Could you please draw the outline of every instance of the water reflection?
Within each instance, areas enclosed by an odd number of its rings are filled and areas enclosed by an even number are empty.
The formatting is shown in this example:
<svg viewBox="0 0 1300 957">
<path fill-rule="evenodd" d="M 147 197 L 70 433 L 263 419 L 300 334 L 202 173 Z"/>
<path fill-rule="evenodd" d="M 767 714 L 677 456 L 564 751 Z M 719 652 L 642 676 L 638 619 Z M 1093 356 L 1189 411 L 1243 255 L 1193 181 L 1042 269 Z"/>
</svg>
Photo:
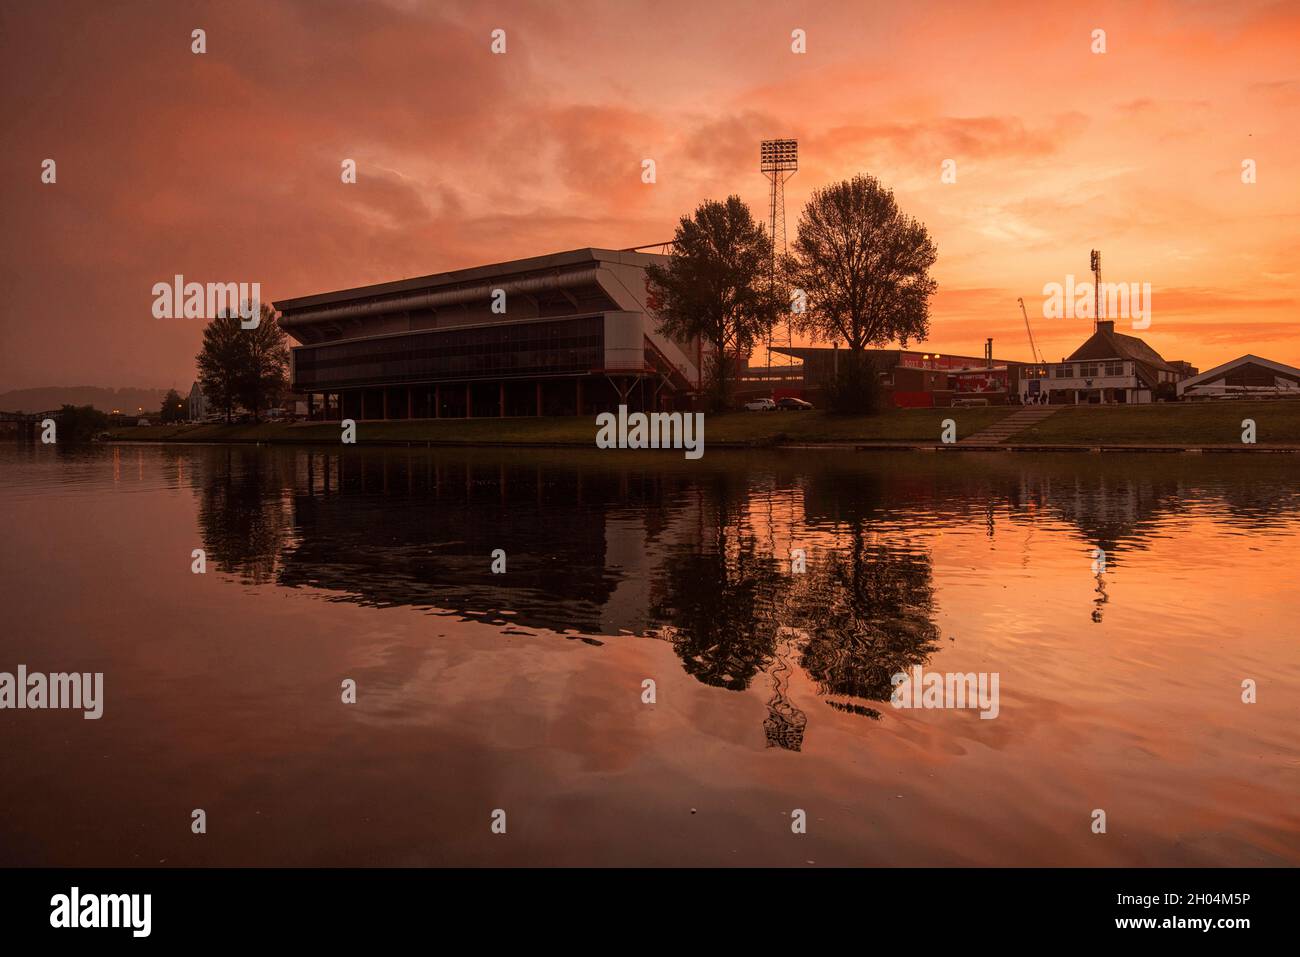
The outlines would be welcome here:
<svg viewBox="0 0 1300 957">
<path fill-rule="evenodd" d="M 251 454 L 245 449 L 228 447 L 208 454 L 199 481 L 198 520 L 206 551 L 217 556 L 219 569 L 236 573 L 246 582 L 261 583 L 272 580 L 289 532 L 292 516 L 287 496 L 292 480 L 284 457 Z"/>
<path fill-rule="evenodd" d="M 1294 519 L 1299 498 L 1281 456 L 1251 464 L 1265 480 L 1245 483 L 1240 463 L 1189 462 L 1186 457 L 994 456 L 842 455 L 821 463 L 774 455 L 754 460 L 717 454 L 696 465 L 588 452 L 487 452 L 401 449 L 336 451 L 224 448 L 167 452 L 198 494 L 200 531 L 211 564 L 243 581 L 322 589 L 330 599 L 379 606 L 409 605 L 522 630 L 544 629 L 594 643 L 623 631 L 669 641 L 685 672 L 701 683 L 735 691 L 764 686 L 770 693 L 763 728 L 769 747 L 800 750 L 809 718 L 791 699 L 791 681 L 808 681 L 830 707 L 877 719 L 894 673 L 927 663 L 940 646 L 932 556 L 916 533 L 980 525 L 991 544 L 1003 527 L 1031 532 L 1046 523 L 1067 527 L 1078 541 L 1084 575 L 1090 549 L 1103 548 L 1113 568 L 1144 548 L 1163 523 L 1192 511 L 1250 530 Z M 1097 574 L 1094 596 L 1081 612 L 1099 623 L 1108 598 L 1104 574 Z M 489 555 L 499 547 L 508 554 L 508 574 L 492 575 Z M 791 547 L 807 550 L 807 572 L 791 571 Z"/>
</svg>

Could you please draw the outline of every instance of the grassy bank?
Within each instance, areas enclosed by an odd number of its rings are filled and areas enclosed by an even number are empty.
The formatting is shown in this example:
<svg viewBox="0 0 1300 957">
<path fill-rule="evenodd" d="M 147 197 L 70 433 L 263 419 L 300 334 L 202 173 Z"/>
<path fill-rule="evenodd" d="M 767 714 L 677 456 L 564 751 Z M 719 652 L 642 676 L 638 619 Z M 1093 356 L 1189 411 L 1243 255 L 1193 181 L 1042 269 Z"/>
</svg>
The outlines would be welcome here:
<svg viewBox="0 0 1300 957">
<path fill-rule="evenodd" d="M 1300 445 L 1300 402 L 1288 401 L 1234 402 L 1068 407 L 1011 437 L 1007 444 L 1087 447 L 1108 446 L 1241 447 L 1242 419 L 1255 419 L 1259 445 Z M 834 416 L 821 411 L 770 413 L 736 413 L 706 416 L 705 440 L 708 445 L 761 447 L 829 443 L 872 443 L 938 444 L 944 418 L 955 420 L 959 439 L 969 436 L 1016 410 L 1004 407 L 891 410 L 872 416 Z M 408 443 L 462 445 L 524 445 L 593 446 L 596 432 L 594 417 L 520 418 L 358 422 L 357 435 L 359 444 Z M 164 425 L 122 428 L 109 433 L 113 440 L 155 442 L 242 442 L 336 444 L 341 432 L 338 423 L 264 423 L 255 425 Z"/>
<path fill-rule="evenodd" d="M 738 413 L 706 416 L 705 437 L 706 444 L 768 445 L 838 442 L 938 442 L 944 418 L 955 418 L 959 437 L 965 437 L 989 425 L 1013 411 L 1003 407 L 958 410 L 944 409 L 891 410 L 874 416 L 834 416 L 818 410 L 802 412 Z M 596 432 L 594 417 L 500 418 L 358 422 L 358 443 L 429 442 L 452 444 L 593 445 Z M 219 442 L 338 443 L 341 429 L 337 423 L 258 424 L 254 425 L 162 425 L 116 429 L 109 433 L 114 440 L 156 442 Z"/>
<path fill-rule="evenodd" d="M 1019 432 L 1008 441 L 1013 444 L 1087 445 L 1126 445 L 1242 446 L 1242 419 L 1255 420 L 1258 444 L 1300 444 L 1300 401 L 1210 401 L 1127 406 L 1085 406 L 1064 408 L 1037 425 Z"/>
</svg>

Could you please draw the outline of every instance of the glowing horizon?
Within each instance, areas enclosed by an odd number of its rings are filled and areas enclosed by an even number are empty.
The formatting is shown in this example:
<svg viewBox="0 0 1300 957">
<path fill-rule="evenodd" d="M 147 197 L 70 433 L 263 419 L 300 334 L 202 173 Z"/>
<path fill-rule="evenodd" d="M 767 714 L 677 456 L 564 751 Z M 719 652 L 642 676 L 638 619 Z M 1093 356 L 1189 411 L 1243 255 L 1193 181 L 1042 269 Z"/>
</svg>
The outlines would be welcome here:
<svg viewBox="0 0 1300 957">
<path fill-rule="evenodd" d="M 902 209 L 926 224 L 939 249 L 928 350 L 980 356 L 990 335 L 998 358 L 1031 358 L 1017 297 L 1025 298 L 1038 346 L 1049 361 L 1067 355 L 1091 333 L 1091 319 L 1043 319 L 1044 285 L 1090 280 L 1088 250 L 1103 251 L 1103 281 L 1151 283 L 1153 316 L 1149 329 L 1115 328 L 1204 370 L 1248 352 L 1300 366 L 1300 334 L 1294 321 L 1300 237 L 1300 163 L 1293 142 L 1300 111 L 1300 9 L 1272 3 L 1072 7 L 1064 3 L 922 4 L 905 10 L 849 4 L 756 7 L 750 3 L 502 4 L 337 3 L 285 0 L 118 10 L 70 4 L 75 16 L 50 16 L 48 8 L 4 11 L 4 76 L 7 310 L 0 328 L 0 390 L 59 385 L 189 387 L 203 323 L 152 317 L 150 287 L 179 273 L 201 282 L 257 281 L 272 301 L 581 247 L 624 248 L 671 239 L 677 220 L 703 201 L 736 193 L 765 221 L 768 185 L 757 165 L 761 139 L 798 138 L 801 169 L 786 185 L 789 236 L 812 189 L 866 171 L 894 190 Z M 357 184 L 340 183 L 340 162 L 357 161 Z M 43 159 L 57 160 L 57 183 L 40 182 Z M 190 52 L 193 28 L 206 30 L 207 53 Z M 791 30 L 806 31 L 807 53 L 791 52 Z M 508 52 L 492 54 L 490 32 L 502 28 Z M 1107 53 L 1091 53 L 1093 30 L 1106 30 Z M 641 182 L 644 158 L 656 160 L 656 183 Z M 955 160 L 956 183 L 941 182 L 941 163 Z M 1257 183 L 1241 182 L 1245 159 L 1256 162 Z"/>
</svg>

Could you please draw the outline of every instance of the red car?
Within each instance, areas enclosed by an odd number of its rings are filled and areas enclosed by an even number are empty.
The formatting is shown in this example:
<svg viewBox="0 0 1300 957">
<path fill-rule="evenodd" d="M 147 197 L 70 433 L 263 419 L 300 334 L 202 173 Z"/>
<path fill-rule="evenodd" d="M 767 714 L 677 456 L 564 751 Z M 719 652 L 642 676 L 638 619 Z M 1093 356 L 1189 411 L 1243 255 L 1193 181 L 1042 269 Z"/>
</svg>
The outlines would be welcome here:
<svg viewBox="0 0 1300 957">
<path fill-rule="evenodd" d="M 784 397 L 776 401 L 776 407 L 777 411 L 788 410 L 800 411 L 805 410 L 810 410 L 814 408 L 812 404 L 804 400 L 793 397 Z"/>
</svg>

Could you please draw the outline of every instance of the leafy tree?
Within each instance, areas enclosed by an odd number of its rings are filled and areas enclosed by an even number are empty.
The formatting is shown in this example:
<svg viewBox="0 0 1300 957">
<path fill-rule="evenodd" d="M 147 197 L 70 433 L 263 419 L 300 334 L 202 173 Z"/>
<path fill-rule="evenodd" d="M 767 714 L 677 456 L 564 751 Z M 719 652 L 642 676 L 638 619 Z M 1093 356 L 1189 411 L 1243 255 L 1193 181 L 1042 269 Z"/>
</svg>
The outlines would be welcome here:
<svg viewBox="0 0 1300 957">
<path fill-rule="evenodd" d="M 262 304 L 259 323 L 254 329 L 243 329 L 239 315 L 223 314 L 212 320 L 204 331 L 203 347 L 197 358 L 199 382 L 213 408 L 223 412 L 228 423 L 237 405 L 251 411 L 257 419 L 261 412 L 279 400 L 287 384 L 288 351 L 284 334 L 277 324 L 274 309 Z"/>
<path fill-rule="evenodd" d="M 285 335 L 278 325 L 273 307 L 263 304 L 259 323 L 255 329 L 243 330 L 245 337 L 245 368 L 237 391 L 239 402 L 259 419 L 262 411 L 278 404 L 287 386 L 287 375 L 289 356 Z"/>
<path fill-rule="evenodd" d="M 188 400 L 182 397 L 175 389 L 168 391 L 161 404 L 159 418 L 161 422 L 169 422 L 184 421 L 187 417 L 187 410 Z"/>
<path fill-rule="evenodd" d="M 806 308 L 793 317 L 795 327 L 819 340 L 844 341 L 848 346 L 842 393 L 866 389 L 875 372 L 864 358 L 868 345 L 880 346 L 895 340 L 905 347 L 910 339 L 924 340 L 928 335 L 929 299 L 938 286 L 929 274 L 938 252 L 924 225 L 901 212 L 892 193 L 871 176 L 859 176 L 815 191 L 803 210 L 791 252 L 782 262 L 787 284 L 806 293 Z"/>
<path fill-rule="evenodd" d="M 202 348 L 197 358 L 198 376 L 202 389 L 212 408 L 225 414 L 226 422 L 230 421 L 239 396 L 240 385 L 245 372 L 245 344 L 239 316 L 223 312 L 208 324 L 204 331 Z"/>
<path fill-rule="evenodd" d="M 761 340 L 776 322 L 782 308 L 769 280 L 772 250 L 771 241 L 739 196 L 732 195 L 722 202 L 710 200 L 700 205 L 691 217 L 682 216 L 676 231 L 674 249 L 667 263 L 646 267 L 651 304 L 659 317 L 659 332 L 682 342 L 698 337 L 712 347 L 710 355 L 711 408 L 725 409 L 729 399 L 731 363 L 750 354 L 755 343 Z"/>
</svg>

